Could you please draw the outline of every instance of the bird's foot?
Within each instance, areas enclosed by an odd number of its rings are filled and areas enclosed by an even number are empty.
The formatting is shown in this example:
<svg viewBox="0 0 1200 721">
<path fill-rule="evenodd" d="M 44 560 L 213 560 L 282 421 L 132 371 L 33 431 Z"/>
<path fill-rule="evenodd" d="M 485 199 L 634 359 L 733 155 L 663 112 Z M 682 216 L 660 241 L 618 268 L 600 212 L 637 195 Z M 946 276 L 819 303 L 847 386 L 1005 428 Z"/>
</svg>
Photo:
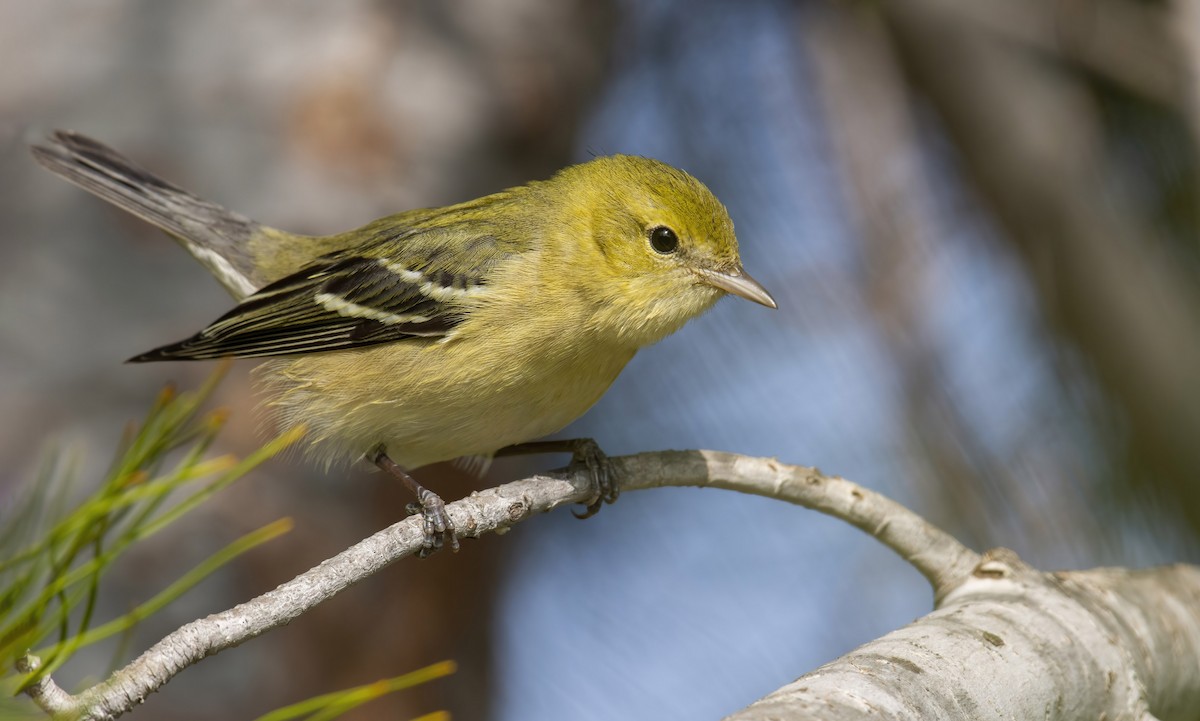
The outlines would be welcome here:
<svg viewBox="0 0 1200 721">
<path fill-rule="evenodd" d="M 390 458 L 383 449 L 379 448 L 369 455 L 370 460 L 380 468 L 399 480 L 417 497 L 417 503 L 407 504 L 406 509 L 409 515 L 421 514 L 423 518 L 424 537 L 419 557 L 425 558 L 446 546 L 456 553 L 460 547 L 456 531 L 451 520 L 447 514 L 444 501 L 436 494 L 420 485 L 416 480 Z"/>
<path fill-rule="evenodd" d="M 540 453 L 571 453 L 573 457 L 568 469 L 574 471 L 586 469 L 590 476 L 596 493 L 586 507 L 583 513 L 571 512 L 578 518 L 583 519 L 595 515 L 604 503 L 613 503 L 619 495 L 619 487 L 612 475 L 611 464 L 607 456 L 593 439 L 587 438 L 561 439 L 521 443 L 505 447 L 496 451 L 495 456 L 510 456 Z"/>
<path fill-rule="evenodd" d="M 460 546 L 456 531 L 451 520 L 446 512 L 444 501 L 436 494 L 420 486 L 418 494 L 419 502 L 406 505 L 406 512 L 410 515 L 420 514 L 423 518 L 424 535 L 422 548 L 419 553 L 419 558 L 425 558 L 448 545 L 452 552 L 457 552 Z"/>
<path fill-rule="evenodd" d="M 569 469 L 577 471 L 584 468 L 590 476 L 597 493 L 582 513 L 571 511 L 576 518 L 585 519 L 595 515 L 605 503 L 611 504 L 617 500 L 620 490 L 612 475 L 611 464 L 607 456 L 593 439 L 583 438 L 572 441 L 573 446 L 571 450 L 573 456 Z"/>
</svg>

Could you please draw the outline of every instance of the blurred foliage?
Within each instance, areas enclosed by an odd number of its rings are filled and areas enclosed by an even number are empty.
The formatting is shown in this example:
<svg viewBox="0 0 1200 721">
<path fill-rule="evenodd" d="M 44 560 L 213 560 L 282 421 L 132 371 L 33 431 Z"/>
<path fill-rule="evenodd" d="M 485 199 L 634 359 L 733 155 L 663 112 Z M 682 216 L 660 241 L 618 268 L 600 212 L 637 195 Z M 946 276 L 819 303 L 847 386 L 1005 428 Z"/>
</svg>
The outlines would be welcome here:
<svg viewBox="0 0 1200 721">
<path fill-rule="evenodd" d="M 1193 438 L 1200 421 L 1200 171 L 1197 64 L 1200 32 L 1186 23 L 1179 8 L 1120 0 L 1058 4 L 1019 1 L 1001 6 L 975 0 L 956 3 L 924 1 L 856 6 L 820 5 L 824 31 L 839 35 L 838 44 L 809 36 L 827 52 L 826 65 L 859 67 L 851 81 L 826 70 L 823 95 L 853 190 L 851 200 L 865 233 L 881 248 L 918 247 L 932 224 L 903 220 L 930 199 L 921 182 L 893 188 L 859 158 L 934 156 L 939 161 L 930 184 L 951 183 L 998 243 L 1009 246 L 1023 265 L 1045 333 L 1041 341 L 1059 366 L 1060 386 L 1092 385 L 1099 393 L 1080 407 L 1076 421 L 1096 440 L 1077 469 L 1108 489 L 1097 496 L 1123 506 L 1134 496 L 1150 499 L 1145 512 L 1179 514 L 1200 530 L 1200 456 Z M 990 465 L 1012 468 L 1012 457 L 977 462 L 958 452 L 961 463 L 929 463 L 939 477 L 935 488 L 987 485 Z M 966 449 L 975 433 L 962 418 L 942 430 L 922 421 L 915 428 L 931 428 Z M 850 122 L 848 114 L 872 105 L 871 120 Z M 851 82 L 865 100 L 848 99 Z M 899 125 L 917 122 L 926 136 Z M 923 145 L 925 137 L 946 141 L 944 145 Z M 962 515 L 978 519 L 979 507 Z"/>
<path fill-rule="evenodd" d="M 1131 92 L 1102 78 L 1084 76 L 1096 99 L 1096 109 L 1110 148 L 1114 178 L 1133 201 L 1137 211 L 1151 222 L 1153 229 L 1169 241 L 1169 250 L 1178 261 L 1185 264 L 1194 281 L 1200 283 L 1200 184 L 1200 161 L 1186 117 L 1176 107 L 1168 106 Z"/>
</svg>

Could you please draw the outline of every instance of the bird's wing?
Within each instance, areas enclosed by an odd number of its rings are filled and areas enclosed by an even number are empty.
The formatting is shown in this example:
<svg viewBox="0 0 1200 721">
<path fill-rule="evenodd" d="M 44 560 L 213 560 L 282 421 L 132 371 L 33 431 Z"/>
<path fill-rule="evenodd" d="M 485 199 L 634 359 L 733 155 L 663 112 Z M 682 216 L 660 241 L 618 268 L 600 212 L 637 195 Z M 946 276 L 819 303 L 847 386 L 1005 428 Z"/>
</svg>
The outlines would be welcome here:
<svg viewBox="0 0 1200 721">
<path fill-rule="evenodd" d="M 130 359 L 134 362 L 293 355 L 353 348 L 407 339 L 444 337 L 467 317 L 474 296 L 487 292 L 488 272 L 515 249 L 477 228 L 407 229 L 391 234 L 360 252 L 342 251 L 326 256 L 295 273 L 263 287 L 205 329 L 184 341 L 164 346 Z"/>
</svg>

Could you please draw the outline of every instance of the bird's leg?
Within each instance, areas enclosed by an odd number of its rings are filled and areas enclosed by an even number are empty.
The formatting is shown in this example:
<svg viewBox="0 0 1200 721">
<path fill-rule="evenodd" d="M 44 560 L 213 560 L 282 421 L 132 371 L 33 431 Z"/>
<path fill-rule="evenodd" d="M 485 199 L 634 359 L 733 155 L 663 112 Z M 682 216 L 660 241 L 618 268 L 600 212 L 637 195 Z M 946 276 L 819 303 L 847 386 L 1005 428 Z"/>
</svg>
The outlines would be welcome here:
<svg viewBox="0 0 1200 721">
<path fill-rule="evenodd" d="M 380 447 L 368 454 L 368 458 L 381 469 L 400 480 L 403 484 L 417 499 L 424 522 L 424 544 L 420 554 L 421 559 L 442 548 L 447 540 L 452 551 L 457 552 L 459 548 L 459 542 L 453 525 L 445 510 L 445 503 L 438 495 L 420 485 L 417 481 L 388 456 L 384 448 Z"/>
<path fill-rule="evenodd" d="M 508 456 L 550 453 L 572 453 L 570 468 L 575 470 L 581 467 L 588 470 L 596 490 L 596 495 L 582 514 L 571 512 L 578 518 L 583 519 L 596 515 L 603 503 L 612 503 L 618 498 L 620 489 L 612 477 L 611 467 L 608 458 L 593 439 L 589 438 L 550 440 L 522 443 L 504 447 L 496 452 L 496 456 Z"/>
</svg>

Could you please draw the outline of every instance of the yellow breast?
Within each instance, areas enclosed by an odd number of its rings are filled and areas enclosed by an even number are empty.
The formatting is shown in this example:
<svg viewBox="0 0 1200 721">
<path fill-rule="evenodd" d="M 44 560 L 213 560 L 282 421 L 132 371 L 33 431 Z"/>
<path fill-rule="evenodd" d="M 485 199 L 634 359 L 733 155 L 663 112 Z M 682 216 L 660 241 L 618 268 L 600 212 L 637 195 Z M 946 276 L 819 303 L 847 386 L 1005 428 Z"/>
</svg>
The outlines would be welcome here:
<svg viewBox="0 0 1200 721">
<path fill-rule="evenodd" d="M 410 468 L 467 455 L 488 455 L 502 447 L 552 434 L 580 416 L 600 398 L 634 354 L 636 349 L 584 340 L 587 325 L 570 311 L 570 299 L 563 299 L 558 313 L 531 322 L 501 308 L 481 308 L 448 339 L 405 341 L 364 348 L 268 361 L 259 369 L 268 397 L 266 403 L 284 429 L 304 423 L 311 454 L 327 463 L 340 460 L 353 461 L 382 443 L 395 461 Z M 355 377 L 354 384 L 338 384 L 329 379 Z"/>
</svg>

